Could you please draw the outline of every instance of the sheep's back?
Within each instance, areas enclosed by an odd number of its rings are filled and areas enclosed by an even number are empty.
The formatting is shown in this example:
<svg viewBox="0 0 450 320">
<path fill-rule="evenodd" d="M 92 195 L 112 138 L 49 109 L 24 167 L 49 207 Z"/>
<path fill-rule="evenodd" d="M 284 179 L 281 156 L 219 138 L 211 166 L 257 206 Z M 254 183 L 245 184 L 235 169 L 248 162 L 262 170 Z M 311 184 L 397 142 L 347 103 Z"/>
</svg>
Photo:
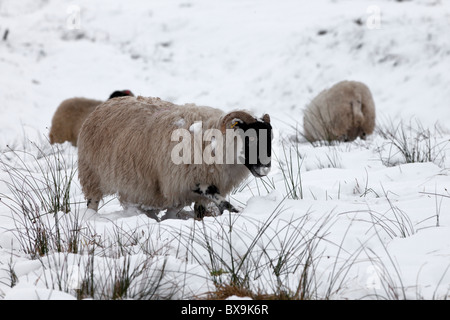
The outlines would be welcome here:
<svg viewBox="0 0 450 320">
<path fill-rule="evenodd" d="M 77 144 L 77 138 L 81 127 L 84 121 L 87 117 L 96 107 L 102 103 L 103 101 L 77 97 L 64 100 L 58 107 L 53 116 L 50 132 L 50 143 L 61 143 L 68 141 L 75 145 Z"/>
<path fill-rule="evenodd" d="M 122 202 L 137 203 L 158 208 L 164 208 L 189 204 L 197 199 L 191 191 L 197 182 L 215 184 L 226 193 L 234 186 L 234 181 L 224 166 L 221 170 L 214 165 L 206 167 L 202 164 L 175 164 L 171 158 L 171 150 L 178 141 L 171 141 L 172 133 L 177 129 L 189 130 L 195 121 L 202 121 L 203 129 L 217 127 L 223 112 L 217 109 L 190 105 L 181 106 L 162 103 L 157 104 L 149 98 L 137 97 L 124 97 L 110 100 L 97 107 L 83 124 L 79 139 L 79 170 L 80 180 L 88 179 L 88 173 L 93 174 L 98 178 L 101 191 L 103 195 L 119 193 Z M 247 169 L 243 165 L 241 171 Z"/>
<path fill-rule="evenodd" d="M 309 141 L 313 141 L 327 139 L 337 139 L 346 134 L 351 141 L 359 134 L 360 126 L 366 134 L 372 134 L 375 124 L 375 108 L 370 90 L 365 84 L 357 81 L 341 81 L 330 88 L 322 91 L 312 100 L 306 108 L 304 114 L 304 130 L 305 136 Z"/>
</svg>

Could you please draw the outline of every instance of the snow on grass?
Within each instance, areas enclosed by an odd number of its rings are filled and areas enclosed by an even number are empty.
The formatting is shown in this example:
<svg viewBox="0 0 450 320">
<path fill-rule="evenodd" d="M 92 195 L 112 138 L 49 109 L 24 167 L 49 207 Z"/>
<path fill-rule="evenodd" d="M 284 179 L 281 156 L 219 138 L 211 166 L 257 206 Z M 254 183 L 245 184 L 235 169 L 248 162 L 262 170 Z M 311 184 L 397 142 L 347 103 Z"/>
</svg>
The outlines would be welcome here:
<svg viewBox="0 0 450 320">
<path fill-rule="evenodd" d="M 382 21 L 378 30 L 367 27 L 369 1 L 317 1 L 303 5 L 296 1 L 153 1 L 150 5 L 137 0 L 126 2 L 78 1 L 79 17 L 61 1 L 7 1 L 0 2 L 0 37 L 8 29 L 7 41 L 0 41 L 0 97 L 2 102 L 0 124 L 0 297 L 7 299 L 173 299 L 206 298 L 221 288 L 239 288 L 228 293 L 235 299 L 237 293 L 272 295 L 277 298 L 306 299 L 449 299 L 450 285 L 450 229 L 449 158 L 449 129 L 444 120 L 449 117 L 450 39 L 447 34 L 450 11 L 449 3 L 432 1 L 378 1 Z M 160 97 L 181 104 L 190 102 L 231 110 L 244 107 L 258 114 L 268 112 L 276 134 L 272 172 L 264 179 L 249 178 L 229 196 L 232 203 L 244 209 L 241 213 L 206 218 L 202 221 L 169 219 L 158 223 L 132 208 L 123 209 L 115 197 L 106 197 L 97 215 L 87 212 L 76 172 L 76 149 L 68 144 L 51 148 L 46 139 L 54 110 L 62 100 L 76 96 L 105 100 L 112 91 L 128 89 L 139 95 Z M 377 131 L 365 141 L 313 145 L 301 139 L 303 107 L 323 89 L 345 79 L 366 82 L 373 94 L 377 111 Z M 78 17 L 81 29 L 68 28 Z"/>
</svg>

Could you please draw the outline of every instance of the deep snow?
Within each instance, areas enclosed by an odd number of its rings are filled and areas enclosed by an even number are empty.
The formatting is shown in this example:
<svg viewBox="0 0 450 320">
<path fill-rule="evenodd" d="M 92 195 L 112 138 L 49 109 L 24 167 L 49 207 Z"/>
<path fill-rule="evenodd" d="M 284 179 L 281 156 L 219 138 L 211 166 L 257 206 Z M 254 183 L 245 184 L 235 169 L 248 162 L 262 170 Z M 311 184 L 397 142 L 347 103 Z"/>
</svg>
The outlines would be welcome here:
<svg viewBox="0 0 450 320">
<path fill-rule="evenodd" d="M 254 179 L 231 195 L 231 202 L 244 208 L 240 215 L 205 218 L 206 226 L 217 233 L 217 240 L 226 238 L 220 226 L 233 219 L 233 229 L 242 232 L 230 241 L 237 253 L 244 253 L 261 225 L 279 208 L 280 213 L 261 238 L 270 258 L 283 248 L 285 234 L 301 233 L 308 239 L 307 231 L 316 230 L 327 216 L 326 241 L 320 242 L 316 253 L 321 253 L 314 268 L 318 297 L 325 295 L 329 278 L 341 267 L 351 262 L 341 288 L 330 296 L 335 299 L 384 298 L 450 298 L 450 201 L 448 192 L 450 160 L 448 152 L 449 127 L 445 120 L 450 117 L 450 36 L 450 5 L 447 1 L 423 0 L 402 2 L 383 0 L 376 3 L 381 15 L 379 28 L 370 28 L 373 1 L 238 1 L 199 0 L 121 1 L 24 1 L 2 0 L 0 4 L 0 36 L 9 28 L 8 40 L 0 42 L 0 150 L 6 150 L 6 145 L 23 148 L 28 139 L 45 143 L 53 113 L 60 102 L 68 97 L 79 96 L 105 100 L 113 90 L 128 89 L 139 95 L 154 96 L 177 103 L 193 103 L 226 109 L 247 108 L 258 114 L 269 113 L 277 133 L 274 150 L 278 158 L 267 180 L 273 185 L 267 191 L 261 182 Z M 372 91 L 377 109 L 377 124 L 419 121 L 434 133 L 431 139 L 437 154 L 434 162 L 406 164 L 385 138 L 375 134 L 365 140 L 316 148 L 301 140 L 296 149 L 302 156 L 300 172 L 302 199 L 284 199 L 287 193 L 282 170 L 276 167 L 284 162 L 282 139 L 291 140 L 295 126 L 301 130 L 303 107 L 321 90 L 343 79 L 364 81 Z M 137 265 L 146 259 L 150 251 L 154 253 L 150 270 L 165 263 L 168 284 L 184 283 L 184 288 L 172 296 L 177 299 L 197 297 L 215 288 L 205 265 L 209 262 L 203 246 L 188 237 L 192 229 L 198 237 L 201 223 L 193 220 L 168 220 L 158 223 L 133 210 L 123 210 L 113 197 L 90 220 L 97 234 L 105 239 L 119 227 L 139 243 L 125 244 L 132 254 L 131 263 Z M 15 227 L 9 208 L 0 203 L 0 297 L 7 299 L 61 299 L 74 297 L 73 292 L 66 293 L 57 289 L 55 271 L 63 265 L 78 269 L 80 257 L 55 253 L 37 260 L 22 252 L 14 236 Z M 270 289 L 275 286 L 270 274 L 254 278 L 254 285 Z M 0 171 L 0 194 L 10 194 L 5 182 L 9 175 Z M 299 271 L 287 267 L 287 282 L 298 283 Z M 7 269 L 11 264 L 19 280 L 11 289 Z M 396 226 L 397 216 L 407 217 L 405 236 Z M 75 176 L 74 199 L 83 202 L 83 196 Z M 108 261 L 99 258 L 97 273 L 108 271 Z M 76 154 L 76 149 L 67 144 L 63 146 L 65 156 Z M 307 217 L 297 229 L 288 222 Z M 381 218 L 388 227 L 374 227 L 374 220 Z M 79 17 L 69 10 L 71 4 L 80 7 Z M 75 16 L 81 29 L 72 29 Z M 382 283 L 393 285 L 395 289 L 386 289 Z M 204 261 L 194 258 L 194 250 Z"/>
</svg>

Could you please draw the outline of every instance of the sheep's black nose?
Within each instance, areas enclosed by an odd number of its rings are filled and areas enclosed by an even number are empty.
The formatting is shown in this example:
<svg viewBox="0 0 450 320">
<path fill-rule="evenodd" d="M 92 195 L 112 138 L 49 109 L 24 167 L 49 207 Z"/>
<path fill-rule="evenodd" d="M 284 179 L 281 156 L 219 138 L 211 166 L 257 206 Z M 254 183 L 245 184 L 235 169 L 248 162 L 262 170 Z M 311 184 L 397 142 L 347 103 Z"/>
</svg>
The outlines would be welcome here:
<svg viewBox="0 0 450 320">
<path fill-rule="evenodd" d="M 255 167 L 253 168 L 253 172 L 251 172 L 255 175 L 256 172 L 256 176 L 259 177 L 265 176 L 269 174 L 271 168 L 270 164 L 266 166 L 261 166 Z"/>
</svg>

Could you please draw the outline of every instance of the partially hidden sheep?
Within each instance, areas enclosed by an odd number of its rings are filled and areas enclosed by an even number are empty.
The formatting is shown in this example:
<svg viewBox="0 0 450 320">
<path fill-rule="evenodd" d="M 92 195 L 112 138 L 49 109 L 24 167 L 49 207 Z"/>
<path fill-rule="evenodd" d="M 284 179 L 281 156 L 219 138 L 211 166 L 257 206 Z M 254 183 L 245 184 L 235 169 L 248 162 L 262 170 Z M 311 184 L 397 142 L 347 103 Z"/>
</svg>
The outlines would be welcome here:
<svg viewBox="0 0 450 320">
<path fill-rule="evenodd" d="M 78 155 L 78 171 L 81 184 L 89 208 L 97 211 L 99 202 L 105 195 L 118 194 L 120 202 L 125 206 L 131 204 L 152 212 L 167 209 L 176 211 L 195 202 L 194 211 L 198 218 L 202 218 L 209 203 L 214 203 L 221 213 L 225 210 L 238 212 L 224 197 L 251 173 L 258 178 L 266 175 L 270 169 L 271 133 L 270 117 L 266 114 L 259 119 L 244 111 L 236 111 L 226 114 L 219 109 L 197 106 L 193 104 L 178 105 L 155 98 L 139 97 L 114 98 L 102 104 L 88 117 L 83 125 L 79 136 Z M 195 161 L 193 152 L 188 163 L 176 163 L 173 158 L 173 149 L 181 144 L 178 138 L 174 140 L 172 135 L 178 128 L 188 135 L 187 139 L 194 139 L 196 132 L 207 132 L 209 128 L 214 134 L 207 142 L 204 138 L 201 147 L 216 145 L 219 137 L 229 129 L 232 133 L 239 132 L 245 160 L 238 163 L 234 157 L 232 163 L 221 163 L 217 161 L 210 163 Z M 251 148 L 257 147 L 257 158 L 251 159 Z M 226 139 L 221 146 L 226 149 L 234 139 Z M 257 134 L 253 138 L 241 136 L 251 131 Z M 188 152 L 196 147 L 194 141 L 191 148 Z M 265 141 L 260 133 L 265 133 Z M 213 153 L 218 153 L 216 148 Z"/>
<path fill-rule="evenodd" d="M 58 143 L 63 143 L 67 141 L 71 142 L 73 146 L 77 146 L 77 143 L 79 131 L 84 121 L 91 112 L 104 101 L 90 99 L 79 97 L 74 98 L 66 99 L 60 104 L 53 116 L 49 136 L 51 144 Z M 116 91 L 111 94 L 109 98 L 110 99 L 123 96 L 133 96 L 133 93 L 129 90 L 123 90 L 121 91 Z"/>
<path fill-rule="evenodd" d="M 361 82 L 353 81 L 341 81 L 330 88 L 322 91 L 316 96 L 306 108 L 304 114 L 304 134 L 306 139 L 311 142 L 324 140 L 329 141 L 337 140 L 342 141 L 352 141 L 359 137 L 364 139 L 369 135 L 373 133 L 375 126 L 375 106 L 372 95 L 368 87 Z"/>
</svg>

